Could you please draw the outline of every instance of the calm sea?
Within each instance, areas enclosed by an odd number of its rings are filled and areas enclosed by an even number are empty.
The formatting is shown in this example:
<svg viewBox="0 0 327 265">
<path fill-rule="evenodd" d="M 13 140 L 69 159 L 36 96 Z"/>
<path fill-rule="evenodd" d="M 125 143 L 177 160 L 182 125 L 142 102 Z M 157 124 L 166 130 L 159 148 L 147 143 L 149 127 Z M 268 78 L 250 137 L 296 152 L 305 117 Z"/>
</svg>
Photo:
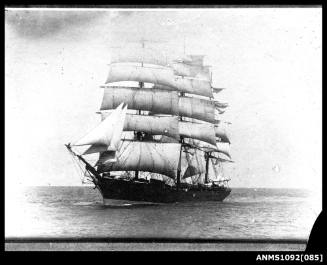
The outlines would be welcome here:
<svg viewBox="0 0 327 265">
<path fill-rule="evenodd" d="M 229 196 L 222 202 L 177 203 L 172 204 L 149 206 L 126 206 L 119 204 L 113 207 L 106 207 L 102 205 L 102 199 L 98 191 L 86 186 L 82 187 L 29 187 L 19 194 L 19 200 L 15 201 L 6 199 L 5 226 L 6 237 L 133 237 L 216 238 L 256 238 L 289 239 L 308 239 L 312 227 L 319 213 L 319 201 L 312 199 L 312 194 L 306 190 L 286 189 L 248 189 L 234 188 Z"/>
</svg>

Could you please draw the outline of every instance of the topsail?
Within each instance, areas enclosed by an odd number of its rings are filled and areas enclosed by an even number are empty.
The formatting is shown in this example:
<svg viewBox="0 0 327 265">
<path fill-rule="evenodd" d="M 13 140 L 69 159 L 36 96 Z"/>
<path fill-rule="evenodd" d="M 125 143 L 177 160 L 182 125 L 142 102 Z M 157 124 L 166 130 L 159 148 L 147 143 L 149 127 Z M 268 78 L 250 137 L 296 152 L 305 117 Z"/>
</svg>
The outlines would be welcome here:
<svg viewBox="0 0 327 265">
<path fill-rule="evenodd" d="M 116 108 L 121 102 L 125 102 L 128 106 L 129 109 L 150 111 L 159 114 L 168 114 L 178 116 L 178 115 L 196 119 L 212 123 L 215 124 L 215 105 L 214 101 L 197 98 L 182 96 L 178 96 L 178 93 L 174 91 L 168 91 L 157 89 L 126 87 L 116 87 L 105 87 L 104 94 L 100 110 L 108 110 Z"/>
<path fill-rule="evenodd" d="M 118 64 L 111 64 L 109 68 L 109 73 L 105 84 L 116 82 L 125 81 L 133 81 L 151 83 L 168 87 L 168 90 L 174 90 L 180 92 L 190 93 L 194 94 L 208 97 L 212 98 L 213 96 L 211 88 L 211 85 L 209 81 L 195 78 L 183 78 L 179 76 L 175 75 L 173 69 L 167 67 L 153 66 L 143 66 L 124 64 Z"/>
</svg>

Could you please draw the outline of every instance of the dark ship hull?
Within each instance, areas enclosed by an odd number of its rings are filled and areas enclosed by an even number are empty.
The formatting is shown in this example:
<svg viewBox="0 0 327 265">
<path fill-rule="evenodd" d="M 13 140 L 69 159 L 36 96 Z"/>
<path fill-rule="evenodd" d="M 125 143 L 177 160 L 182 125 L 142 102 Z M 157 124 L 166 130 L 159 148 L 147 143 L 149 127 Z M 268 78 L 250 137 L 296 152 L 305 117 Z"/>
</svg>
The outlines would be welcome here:
<svg viewBox="0 0 327 265">
<path fill-rule="evenodd" d="M 195 201 L 222 201 L 231 193 L 231 188 L 215 185 L 208 187 L 201 185 L 196 185 L 182 184 L 178 190 L 175 186 L 170 186 L 161 181 L 155 180 L 146 181 L 142 179 L 138 180 L 132 180 L 108 178 L 100 178 L 97 185 L 103 197 L 104 203 L 109 199 L 121 200 L 136 201 L 158 203 L 188 202 Z"/>
</svg>

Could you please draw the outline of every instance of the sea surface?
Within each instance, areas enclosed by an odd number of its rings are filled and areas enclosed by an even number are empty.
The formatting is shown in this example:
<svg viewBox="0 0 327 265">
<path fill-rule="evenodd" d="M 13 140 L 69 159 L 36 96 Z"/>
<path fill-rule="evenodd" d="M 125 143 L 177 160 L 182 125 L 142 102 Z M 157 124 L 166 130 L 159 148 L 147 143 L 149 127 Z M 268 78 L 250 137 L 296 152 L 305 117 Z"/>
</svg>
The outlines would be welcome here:
<svg viewBox="0 0 327 265">
<path fill-rule="evenodd" d="M 206 202 L 178 203 L 158 205 L 131 205 L 113 201 L 113 205 L 108 207 L 103 205 L 101 196 L 98 191 L 89 186 L 75 187 L 29 187 L 20 192 L 15 200 L 6 196 L 5 223 L 5 237 L 125 237 L 190 238 L 239 239 L 243 238 L 260 239 L 296 239 L 307 240 L 313 225 L 320 212 L 320 200 L 314 199 L 313 194 L 306 190 L 290 189 L 268 189 L 232 188 L 231 194 L 222 202 Z"/>
</svg>

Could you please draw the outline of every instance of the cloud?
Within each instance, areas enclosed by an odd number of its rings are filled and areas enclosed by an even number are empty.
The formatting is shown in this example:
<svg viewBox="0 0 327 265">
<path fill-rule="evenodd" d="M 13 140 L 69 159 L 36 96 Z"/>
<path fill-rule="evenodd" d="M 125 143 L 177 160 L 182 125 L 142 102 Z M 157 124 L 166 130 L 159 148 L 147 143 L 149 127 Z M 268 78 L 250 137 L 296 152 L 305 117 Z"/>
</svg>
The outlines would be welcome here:
<svg viewBox="0 0 327 265">
<path fill-rule="evenodd" d="M 74 10 L 70 11 L 48 10 L 12 10 L 8 9 L 10 10 L 6 10 L 5 20 L 21 37 L 30 38 L 42 38 L 51 36 L 60 32 L 67 29 L 78 26 L 87 25 L 92 21 L 93 21 L 105 14 L 105 11 L 78 11 Z"/>
</svg>

